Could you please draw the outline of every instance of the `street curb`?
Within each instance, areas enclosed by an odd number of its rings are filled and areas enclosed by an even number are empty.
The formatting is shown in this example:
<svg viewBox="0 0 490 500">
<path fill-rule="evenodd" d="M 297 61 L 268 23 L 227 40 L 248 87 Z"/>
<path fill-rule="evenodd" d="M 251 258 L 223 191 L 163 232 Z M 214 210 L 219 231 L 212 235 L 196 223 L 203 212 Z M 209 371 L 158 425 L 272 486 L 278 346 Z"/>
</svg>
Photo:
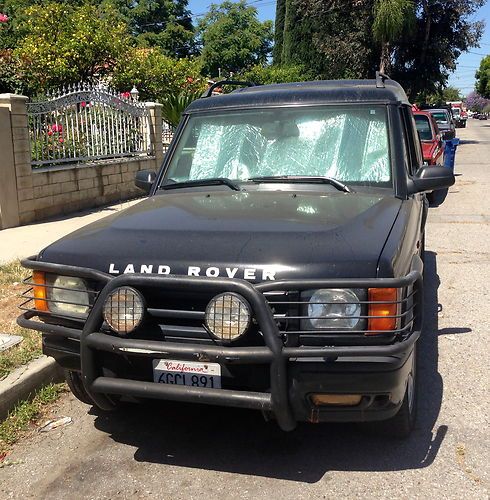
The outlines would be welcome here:
<svg viewBox="0 0 490 500">
<path fill-rule="evenodd" d="M 19 401 L 27 399 L 43 386 L 53 382 L 57 382 L 63 379 L 62 372 L 60 368 L 56 363 L 54 359 L 44 355 L 15 370 L 4 379 L 0 381 L 0 420 L 5 418 L 9 412 Z"/>
</svg>

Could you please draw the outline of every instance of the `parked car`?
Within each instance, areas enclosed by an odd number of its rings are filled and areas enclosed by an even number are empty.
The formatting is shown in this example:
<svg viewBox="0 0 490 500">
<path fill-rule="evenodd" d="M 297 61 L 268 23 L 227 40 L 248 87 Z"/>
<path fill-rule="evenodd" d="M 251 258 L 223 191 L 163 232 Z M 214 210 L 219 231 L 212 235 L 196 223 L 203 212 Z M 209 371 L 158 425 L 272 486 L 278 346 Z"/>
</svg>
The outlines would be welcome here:
<svg viewBox="0 0 490 500">
<path fill-rule="evenodd" d="M 455 124 L 450 111 L 445 108 L 440 108 L 438 109 L 429 109 L 425 110 L 433 116 L 437 123 L 439 129 L 441 133 L 444 140 L 449 140 L 454 138 L 456 134 L 455 131 Z"/>
<path fill-rule="evenodd" d="M 18 325 L 43 332 L 43 351 L 63 366 L 68 384 L 77 398 L 102 410 L 112 410 L 122 398 L 151 398 L 258 409 L 285 430 L 292 430 L 298 421 L 317 422 L 339 421 L 379 423 L 382 433 L 406 437 L 415 423 L 417 400 L 417 357 L 423 317 L 423 262 L 427 206 L 425 193 L 455 183 L 451 169 L 424 165 L 415 123 L 405 92 L 399 84 L 379 74 L 375 80 L 310 82 L 246 87 L 211 98 L 213 87 L 187 108 L 159 172 L 138 171 L 135 184 L 150 195 L 140 203 L 66 236 L 22 263 L 33 272 Z"/>
<path fill-rule="evenodd" d="M 413 112 L 417 130 L 421 141 L 422 146 L 424 165 L 443 165 L 443 160 L 444 144 L 436 122 L 432 114 L 426 111 Z"/>
<path fill-rule="evenodd" d="M 479 115 L 479 120 L 487 120 L 488 118 L 486 114 L 483 113 Z"/>
</svg>

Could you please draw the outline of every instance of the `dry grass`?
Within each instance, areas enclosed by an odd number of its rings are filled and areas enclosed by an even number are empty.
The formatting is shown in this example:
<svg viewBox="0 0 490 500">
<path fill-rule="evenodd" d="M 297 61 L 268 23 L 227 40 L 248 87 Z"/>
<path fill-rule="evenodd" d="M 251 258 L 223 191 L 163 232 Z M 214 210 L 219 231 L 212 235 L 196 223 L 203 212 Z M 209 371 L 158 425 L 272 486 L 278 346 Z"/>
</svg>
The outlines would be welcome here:
<svg viewBox="0 0 490 500">
<path fill-rule="evenodd" d="M 10 449 L 35 423 L 44 416 L 49 409 L 49 405 L 58 399 L 61 394 L 67 390 L 66 384 L 51 384 L 39 390 L 31 400 L 22 401 L 11 411 L 6 419 L 0 423 L 0 468 L 2 465 L 2 461 Z"/>
<path fill-rule="evenodd" d="M 23 336 L 24 340 L 16 346 L 0 353 L 0 379 L 4 378 L 14 369 L 22 365 L 27 363 L 41 354 L 41 333 L 19 327 L 16 323 L 16 319 L 20 312 L 18 307 L 21 302 L 19 295 L 26 288 L 22 284 L 23 279 L 30 275 L 30 271 L 23 268 L 18 260 L 10 263 L 0 265 L 0 332 Z"/>
</svg>

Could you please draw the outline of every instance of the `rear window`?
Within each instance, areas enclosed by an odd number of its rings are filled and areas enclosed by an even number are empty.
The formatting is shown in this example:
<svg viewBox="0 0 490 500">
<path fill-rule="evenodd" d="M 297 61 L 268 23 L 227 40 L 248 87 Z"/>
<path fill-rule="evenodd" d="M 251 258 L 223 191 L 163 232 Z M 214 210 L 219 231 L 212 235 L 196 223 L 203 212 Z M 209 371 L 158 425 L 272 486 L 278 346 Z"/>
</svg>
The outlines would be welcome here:
<svg viewBox="0 0 490 500">
<path fill-rule="evenodd" d="M 414 115 L 415 120 L 417 129 L 419 133 L 420 139 L 423 141 L 428 141 L 432 140 L 432 133 L 430 124 L 428 116 L 418 115 Z"/>
<path fill-rule="evenodd" d="M 442 112 L 435 112 L 431 113 L 437 123 L 446 124 L 448 123 L 448 117 L 446 113 Z"/>
</svg>

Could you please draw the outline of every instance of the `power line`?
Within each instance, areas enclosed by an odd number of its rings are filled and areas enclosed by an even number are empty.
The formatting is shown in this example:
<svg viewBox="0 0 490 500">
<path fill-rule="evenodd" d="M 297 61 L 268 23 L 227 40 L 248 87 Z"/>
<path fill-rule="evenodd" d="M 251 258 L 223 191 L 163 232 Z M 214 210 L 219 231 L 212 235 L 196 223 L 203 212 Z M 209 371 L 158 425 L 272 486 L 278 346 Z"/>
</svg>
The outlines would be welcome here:
<svg viewBox="0 0 490 500">
<path fill-rule="evenodd" d="M 485 56 L 489 55 L 489 53 L 481 53 L 470 51 L 465 51 L 468 53 L 476 55 Z"/>
</svg>

